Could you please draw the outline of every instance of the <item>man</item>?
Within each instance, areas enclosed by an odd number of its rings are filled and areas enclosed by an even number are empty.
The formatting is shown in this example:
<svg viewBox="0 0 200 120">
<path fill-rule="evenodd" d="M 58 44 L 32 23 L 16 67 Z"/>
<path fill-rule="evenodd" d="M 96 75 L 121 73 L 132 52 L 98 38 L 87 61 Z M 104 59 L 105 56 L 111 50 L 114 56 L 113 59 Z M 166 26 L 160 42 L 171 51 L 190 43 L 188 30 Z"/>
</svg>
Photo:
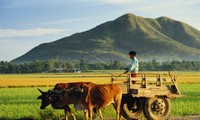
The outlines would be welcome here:
<svg viewBox="0 0 200 120">
<path fill-rule="evenodd" d="M 127 70 L 128 71 L 123 72 L 126 73 L 131 73 L 131 77 L 134 78 L 137 76 L 139 64 L 137 59 L 136 56 L 136 52 L 134 51 L 130 51 L 129 54 L 131 61 L 130 65 Z"/>
</svg>

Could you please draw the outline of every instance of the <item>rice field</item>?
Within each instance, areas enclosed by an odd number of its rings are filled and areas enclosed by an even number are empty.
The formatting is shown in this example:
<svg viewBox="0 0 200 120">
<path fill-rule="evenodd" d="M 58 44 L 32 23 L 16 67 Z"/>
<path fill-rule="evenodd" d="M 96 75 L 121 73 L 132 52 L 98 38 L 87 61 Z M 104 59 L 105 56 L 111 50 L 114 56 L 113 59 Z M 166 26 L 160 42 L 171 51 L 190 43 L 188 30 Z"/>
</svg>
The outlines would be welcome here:
<svg viewBox="0 0 200 120">
<path fill-rule="evenodd" d="M 123 72 L 121 71 L 116 71 L 118 72 L 112 71 L 106 71 L 108 72 L 102 71 L 104 72 L 100 72 L 80 73 L 52 73 L 46 74 L 48 73 L 38 74 L 0 74 L 0 87 L 44 87 L 53 86 L 57 83 L 75 82 L 84 81 L 89 82 L 93 82 L 99 84 L 107 84 L 111 82 L 111 72 L 114 72 L 115 76 L 116 76 Z M 200 83 L 200 72 L 171 72 L 177 74 L 178 78 L 178 83 L 190 83 L 188 84 L 195 83 Z M 141 72 L 140 74 L 144 73 L 153 74 L 169 74 L 166 72 Z M 126 79 L 126 75 L 123 75 L 121 79 Z"/>
<path fill-rule="evenodd" d="M 77 73 L 71 74 L 64 74 L 60 73 L 62 74 L 12 74 L 0 75 L 0 87 L 29 87 L 42 86 L 44 87 L 49 86 L 53 86 L 57 83 L 75 82 L 83 81 L 90 82 L 98 83 L 102 84 L 108 82 L 109 84 L 110 80 L 109 74 L 97 74 L 85 73 L 75 74 Z"/>
<path fill-rule="evenodd" d="M 53 87 L 56 83 L 65 82 L 69 82 L 88 81 L 100 84 L 106 83 L 110 83 L 110 76 L 107 72 L 101 73 L 103 72 L 96 72 L 92 73 L 82 73 L 78 74 L 76 73 L 71 73 L 45 74 L 47 73 L 41 74 L 4 74 L 0 75 L 0 120 L 11 120 L 15 119 L 26 120 L 31 120 L 35 119 L 44 120 L 57 120 L 61 119 L 64 115 L 63 110 L 53 110 L 50 105 L 44 110 L 39 109 L 41 101 L 36 99 L 40 94 L 37 89 L 38 87 L 44 91 L 49 89 Z M 177 100 L 172 100 L 172 111 L 171 116 L 182 116 L 194 114 L 200 114 L 200 76 L 200 72 L 175 72 L 178 76 L 179 88 L 183 95 L 187 95 L 185 97 L 176 99 Z M 110 106 L 103 110 L 103 114 L 106 119 L 112 119 L 115 115 L 114 109 Z M 78 120 L 82 120 L 84 114 L 80 111 L 77 111 L 76 114 Z M 117 75 L 121 73 L 118 70 L 115 74 Z M 154 71 L 149 73 L 155 73 Z M 164 71 L 159 73 L 165 73 Z"/>
</svg>

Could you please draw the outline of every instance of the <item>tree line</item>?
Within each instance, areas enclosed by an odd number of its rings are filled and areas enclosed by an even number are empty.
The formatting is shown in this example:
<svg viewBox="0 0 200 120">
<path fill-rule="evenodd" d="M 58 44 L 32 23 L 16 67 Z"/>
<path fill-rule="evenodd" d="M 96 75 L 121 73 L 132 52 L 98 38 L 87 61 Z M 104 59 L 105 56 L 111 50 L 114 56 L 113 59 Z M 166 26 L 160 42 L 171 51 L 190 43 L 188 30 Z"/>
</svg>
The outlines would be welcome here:
<svg viewBox="0 0 200 120">
<path fill-rule="evenodd" d="M 0 61 L 0 72 L 1 74 L 6 73 L 33 73 L 62 72 L 76 72 L 83 71 L 102 70 L 122 70 L 128 66 L 128 65 L 120 61 L 116 60 L 111 61 L 107 63 L 88 63 L 90 62 L 84 60 L 76 61 L 65 61 L 65 62 L 57 60 L 43 61 L 36 60 L 34 61 L 29 63 L 17 64 L 5 61 Z M 148 62 L 140 61 L 139 66 L 139 71 L 199 71 L 200 69 L 200 61 L 171 61 L 159 62 L 155 60 L 151 60 L 153 61 L 146 61 Z"/>
</svg>

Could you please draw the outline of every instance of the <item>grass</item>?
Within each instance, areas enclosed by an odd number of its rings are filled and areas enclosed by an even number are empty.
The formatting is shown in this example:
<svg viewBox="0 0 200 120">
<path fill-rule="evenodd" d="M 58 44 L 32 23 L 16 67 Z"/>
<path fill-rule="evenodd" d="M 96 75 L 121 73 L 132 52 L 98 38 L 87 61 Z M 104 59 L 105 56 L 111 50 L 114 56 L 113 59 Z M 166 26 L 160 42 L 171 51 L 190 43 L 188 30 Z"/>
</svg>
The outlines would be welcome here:
<svg viewBox="0 0 200 120">
<path fill-rule="evenodd" d="M 97 83 L 110 83 L 110 75 L 105 72 L 84 73 L 78 74 L 71 73 L 65 74 L 60 73 L 58 74 L 18 74 L 0 75 L 0 120 L 21 119 L 19 120 L 38 119 L 45 120 L 49 119 L 56 120 L 61 119 L 64 115 L 63 110 L 53 110 L 50 105 L 44 110 L 39 109 L 41 101 L 36 99 L 40 94 L 37 89 L 37 86 L 43 90 L 46 91 L 54 86 L 58 82 L 64 82 L 87 81 L 91 81 Z M 181 93 L 187 96 L 180 98 L 175 99 L 177 100 L 172 100 L 172 111 L 171 116 L 183 116 L 193 114 L 200 114 L 200 91 L 199 86 L 200 88 L 200 72 L 175 72 L 178 74 L 179 86 Z M 103 109 L 103 114 L 106 119 L 110 119 L 116 115 L 112 106 L 108 106 L 110 107 Z M 79 110 L 76 114 L 78 120 L 82 120 L 84 114 Z M 117 70 L 116 75 L 121 72 Z M 159 72 L 162 73 L 164 72 Z"/>
<path fill-rule="evenodd" d="M 63 110 L 55 110 L 50 106 L 49 106 L 44 110 L 40 110 L 40 106 L 41 102 L 40 100 L 37 100 L 37 96 L 41 95 L 37 89 L 38 88 L 1 88 L 0 91 L 1 95 L 0 93 L 0 120 L 4 120 L 19 119 L 50 119 L 57 120 L 62 118 L 63 116 L 64 118 L 64 114 Z M 104 117 L 110 117 L 110 115 L 115 115 L 114 110 L 111 105 L 107 109 L 106 107 L 106 111 L 103 111 L 104 115 L 106 115 L 106 114 L 108 115 Z M 81 111 L 77 111 L 76 114 L 80 120 L 82 120 L 83 116 L 83 112 Z M 49 89 L 49 87 L 40 88 L 45 91 Z M 73 111 L 75 111 L 74 108 Z"/>
<path fill-rule="evenodd" d="M 200 84 L 181 84 L 179 85 L 180 91 L 181 91 L 183 95 L 186 95 L 182 98 L 177 98 L 177 99 L 172 101 L 172 115 L 175 116 L 182 116 L 194 114 L 200 114 L 200 91 L 199 87 L 200 89 Z"/>
<path fill-rule="evenodd" d="M 33 109 L 35 108 L 39 105 L 39 101 L 36 101 L 36 99 L 37 93 L 36 88 L 12 88 L 6 89 L 8 88 L 2 88 L 1 90 L 0 88 L 1 93 L 0 98 L 0 106 L 1 104 L 0 111 L 0 119 L 12 119 L 29 118 L 33 118 L 38 119 L 39 116 L 36 116 L 35 113 L 37 114 L 40 111 L 37 109 Z"/>
<path fill-rule="evenodd" d="M 64 115 L 63 110 L 55 110 L 50 107 L 52 106 L 48 106 L 45 110 L 41 110 L 39 109 L 41 100 L 37 100 L 37 96 L 41 95 L 40 94 L 37 89 L 38 88 L 1 88 L 0 91 L 0 119 L 2 120 L 9 119 L 49 119 L 56 120 L 60 119 L 65 116 Z M 187 95 L 185 97 L 176 99 L 177 100 L 172 100 L 172 111 L 171 116 L 183 116 L 193 114 L 200 114 L 200 100 L 199 102 L 200 96 L 200 89 L 199 91 L 200 84 L 181 84 L 179 85 L 181 92 L 185 95 Z M 115 117 L 115 113 L 113 108 L 114 107 L 110 106 L 107 108 L 103 109 L 103 114 L 105 118 L 110 118 Z M 80 120 L 83 118 L 83 113 L 79 110 L 76 114 Z M 49 87 L 42 87 L 41 89 L 45 91 L 49 89 Z"/>
</svg>

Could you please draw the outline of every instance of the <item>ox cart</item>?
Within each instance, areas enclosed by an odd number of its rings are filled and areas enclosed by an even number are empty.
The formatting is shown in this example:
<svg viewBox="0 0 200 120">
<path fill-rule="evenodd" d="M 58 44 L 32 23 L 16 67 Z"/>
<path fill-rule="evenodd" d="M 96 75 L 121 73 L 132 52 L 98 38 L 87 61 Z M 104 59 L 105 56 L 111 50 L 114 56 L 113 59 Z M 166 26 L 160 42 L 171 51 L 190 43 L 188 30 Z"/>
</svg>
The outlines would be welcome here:
<svg viewBox="0 0 200 120">
<path fill-rule="evenodd" d="M 124 79 L 124 77 L 120 75 L 116 77 L 113 73 L 111 76 L 111 83 L 122 83 L 123 93 L 122 101 L 121 106 L 121 113 L 123 117 L 129 120 L 137 119 L 141 119 L 143 113 L 148 120 L 164 120 L 168 118 L 171 110 L 171 104 L 170 99 L 176 98 L 182 96 L 178 88 L 177 83 L 177 75 L 173 74 L 173 76 L 170 72 L 167 74 L 145 73 L 141 73 L 137 74 L 137 78 L 132 78 L 130 73 L 127 78 L 128 79 Z M 122 82 L 119 81 L 122 80 Z"/>
</svg>

